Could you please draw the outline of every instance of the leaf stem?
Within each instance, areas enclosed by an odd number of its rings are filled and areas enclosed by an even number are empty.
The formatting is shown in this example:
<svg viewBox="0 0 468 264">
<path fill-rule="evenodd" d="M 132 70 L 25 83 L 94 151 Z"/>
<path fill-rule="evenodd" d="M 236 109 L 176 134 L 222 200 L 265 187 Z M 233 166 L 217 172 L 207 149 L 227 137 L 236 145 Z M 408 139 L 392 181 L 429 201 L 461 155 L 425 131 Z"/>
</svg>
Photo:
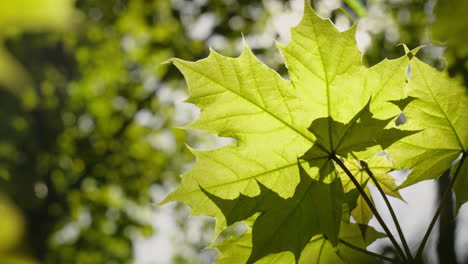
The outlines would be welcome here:
<svg viewBox="0 0 468 264">
<path fill-rule="evenodd" d="M 405 262 L 407 261 L 406 257 L 403 251 L 386 224 L 385 223 L 374 205 L 357 180 L 354 176 L 344 164 L 335 154 L 331 155 L 331 159 L 337 163 L 349 177 L 364 199 L 374 214 L 376 218 L 387 235 L 401 259 Z"/>
<path fill-rule="evenodd" d="M 398 263 L 399 261 L 397 260 L 383 255 L 373 252 L 367 250 L 354 245 L 350 243 L 343 240 L 344 239 L 339 239 L 339 242 L 348 247 L 352 249 L 368 255 L 372 256 L 394 263 Z"/>
<path fill-rule="evenodd" d="M 356 20 L 356 18 L 351 15 L 345 8 L 341 7 L 337 9 L 340 10 L 353 24 Z"/>
<path fill-rule="evenodd" d="M 367 163 L 361 160 L 360 163 L 362 167 L 366 172 L 371 179 L 383 198 L 388 209 L 391 215 L 393 221 L 395 225 L 401 241 L 403 245 L 406 255 L 411 262 L 413 259 L 408 245 L 396 215 L 385 193 L 372 172 L 369 168 Z"/>
<path fill-rule="evenodd" d="M 417 259 L 421 258 L 426 244 L 434 226 L 445 204 L 445 200 L 448 198 L 451 193 L 451 191 L 455 182 L 460 171 L 467 154 L 463 152 L 462 151 L 462 156 L 459 162 L 459 164 L 448 187 L 444 193 L 442 198 L 439 202 L 438 208 L 437 209 L 425 234 L 416 254 L 416 259 Z"/>
<path fill-rule="evenodd" d="M 358 0 L 344 0 L 344 3 L 352 9 L 359 17 L 363 17 L 367 16 L 367 10 L 365 6 Z"/>
</svg>

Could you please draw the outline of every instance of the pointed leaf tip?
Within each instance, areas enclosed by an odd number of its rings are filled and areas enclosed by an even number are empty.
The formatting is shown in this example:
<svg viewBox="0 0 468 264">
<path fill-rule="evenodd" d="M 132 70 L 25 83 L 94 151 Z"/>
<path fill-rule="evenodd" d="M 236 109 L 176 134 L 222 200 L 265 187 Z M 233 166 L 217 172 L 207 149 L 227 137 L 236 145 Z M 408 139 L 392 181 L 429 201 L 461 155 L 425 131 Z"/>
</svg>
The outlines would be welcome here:
<svg viewBox="0 0 468 264">
<path fill-rule="evenodd" d="M 419 51 L 423 48 L 427 46 L 428 45 L 422 45 L 415 48 L 411 50 L 408 47 L 405 43 L 401 43 L 396 46 L 403 46 L 405 53 L 406 57 L 407 55 L 409 59 L 411 59 L 415 56 L 416 56 Z"/>
<path fill-rule="evenodd" d="M 166 60 L 162 62 L 160 63 L 162 64 L 169 64 L 173 63 L 176 59 L 177 58 L 171 58 Z"/>
</svg>

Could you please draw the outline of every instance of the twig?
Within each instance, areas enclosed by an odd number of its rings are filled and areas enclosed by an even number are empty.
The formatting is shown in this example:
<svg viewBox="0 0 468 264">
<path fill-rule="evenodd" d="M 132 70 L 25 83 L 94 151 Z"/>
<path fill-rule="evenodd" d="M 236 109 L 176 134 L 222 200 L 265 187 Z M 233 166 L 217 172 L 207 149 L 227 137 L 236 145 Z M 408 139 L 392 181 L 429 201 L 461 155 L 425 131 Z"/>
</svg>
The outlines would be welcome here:
<svg viewBox="0 0 468 264">
<path fill-rule="evenodd" d="M 426 244 L 434 226 L 445 204 L 446 204 L 445 201 L 449 196 L 450 193 L 451 195 L 451 191 L 455 182 L 460 171 L 467 154 L 463 152 L 457 168 L 455 174 L 454 172 L 453 178 L 439 203 L 438 207 L 425 234 L 421 243 L 419 247 L 415 258 L 418 259 L 421 257 L 424 250 L 425 244 Z"/>
<path fill-rule="evenodd" d="M 337 9 L 340 10 L 353 24 L 356 20 L 356 18 L 351 15 L 345 8 L 341 7 Z"/>
<path fill-rule="evenodd" d="M 365 6 L 358 0 L 344 0 L 344 3 L 352 9 L 359 17 L 363 17 L 367 16 L 367 10 Z"/>
<path fill-rule="evenodd" d="M 374 214 L 376 218 L 394 246 L 397 252 L 401 259 L 405 262 L 407 261 L 406 257 L 403 251 L 400 246 L 395 239 L 393 235 L 390 231 L 388 227 L 383 220 L 376 208 L 372 202 L 359 183 L 349 170 L 343 163 L 336 155 L 331 155 L 331 159 L 337 163 L 344 171 L 348 176 L 356 187 Z"/>
<path fill-rule="evenodd" d="M 361 248 L 343 240 L 344 239 L 339 239 L 339 242 L 352 249 L 368 255 L 372 256 L 394 263 L 398 263 L 399 261 L 395 259 L 381 255 L 377 253 L 369 251 L 365 249 Z"/>
<path fill-rule="evenodd" d="M 362 167 L 366 172 L 371 179 L 383 198 L 392 218 L 395 225 L 401 241 L 402 243 L 407 256 L 410 261 L 412 260 L 412 255 L 399 223 L 399 222 L 393 209 L 385 193 L 370 169 L 369 168 L 367 163 L 363 161 L 359 161 Z"/>
</svg>

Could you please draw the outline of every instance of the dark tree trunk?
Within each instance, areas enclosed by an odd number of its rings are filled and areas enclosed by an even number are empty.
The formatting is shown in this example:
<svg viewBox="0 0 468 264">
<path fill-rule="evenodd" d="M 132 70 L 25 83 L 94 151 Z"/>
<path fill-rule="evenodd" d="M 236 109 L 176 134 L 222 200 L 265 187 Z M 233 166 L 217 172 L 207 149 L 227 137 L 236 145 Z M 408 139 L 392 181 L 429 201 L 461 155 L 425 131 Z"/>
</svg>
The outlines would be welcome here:
<svg viewBox="0 0 468 264">
<path fill-rule="evenodd" d="M 441 212 L 439 220 L 439 238 L 437 244 L 437 250 L 439 262 L 441 264 L 456 264 L 457 262 L 455 252 L 455 233 L 456 223 L 454 217 L 454 202 L 453 197 L 451 194 L 446 201 L 444 208 Z M 447 189 L 450 182 L 449 171 L 446 171 L 442 176 L 437 182 L 438 184 L 438 201 L 442 200 L 442 196 Z"/>
</svg>

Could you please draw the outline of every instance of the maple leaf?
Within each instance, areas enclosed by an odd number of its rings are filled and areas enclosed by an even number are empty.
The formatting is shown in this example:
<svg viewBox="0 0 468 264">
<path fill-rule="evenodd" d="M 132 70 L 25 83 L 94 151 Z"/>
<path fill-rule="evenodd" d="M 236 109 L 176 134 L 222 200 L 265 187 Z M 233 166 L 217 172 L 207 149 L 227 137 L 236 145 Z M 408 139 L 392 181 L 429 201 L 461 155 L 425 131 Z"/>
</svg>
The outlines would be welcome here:
<svg viewBox="0 0 468 264">
<path fill-rule="evenodd" d="M 340 241 L 336 247 L 327 239 L 322 235 L 314 236 L 307 244 L 300 257 L 299 262 L 301 264 L 311 263 L 320 264 L 368 263 L 380 263 L 379 259 L 364 254 L 351 249 L 343 243 L 344 242 L 361 248 L 365 248 L 377 239 L 384 237 L 384 234 L 378 232 L 370 226 L 364 236 L 362 235 L 359 225 L 342 222 L 341 224 L 339 237 Z M 232 237 L 213 246 L 219 250 L 220 254 L 214 263 L 246 263 L 252 251 L 252 229 L 249 229 L 240 236 Z M 283 253 L 272 254 L 256 262 L 256 264 L 295 264 L 295 256 L 289 252 L 281 252 Z"/>
<path fill-rule="evenodd" d="M 398 169 L 409 168 L 413 170 L 406 180 L 400 187 L 401 188 L 411 185 L 423 180 L 436 179 L 446 171 L 460 154 L 468 152 L 468 96 L 467 91 L 458 80 L 450 78 L 446 72 L 441 72 L 422 62 L 415 56 L 411 61 L 411 76 L 408 87 L 408 95 L 415 98 L 406 107 L 404 111 L 407 121 L 401 128 L 411 130 L 421 130 L 421 132 L 403 139 L 389 147 L 387 151 Z M 457 204 L 460 205 L 467 201 L 468 195 L 465 187 L 468 180 L 466 172 L 461 174 L 457 181 L 455 190 L 457 198 Z"/>
<path fill-rule="evenodd" d="M 207 58 L 196 62 L 189 62 L 177 59 L 172 60 L 186 78 L 191 96 L 186 100 L 201 108 L 200 118 L 186 128 L 200 129 L 219 136 L 234 137 L 238 143 L 213 150 L 192 150 L 196 158 L 196 165 L 182 176 L 181 185 L 162 202 L 181 201 L 191 206 L 193 215 L 208 215 L 217 217 L 216 235 L 227 225 L 219 208 L 200 190 L 199 185 L 209 192 L 224 199 L 234 199 L 241 194 L 252 197 L 260 194 L 260 184 L 286 199 L 293 195 L 299 180 L 297 161 L 316 141 L 316 137 L 307 129 L 314 119 L 323 118 L 346 124 L 366 105 L 372 95 L 369 107 L 375 118 L 387 119 L 400 113 L 399 108 L 387 101 L 405 98 L 404 88 L 406 84 L 407 55 L 395 60 L 385 60 L 370 69 L 362 66 L 355 39 L 356 26 L 340 33 L 330 21 L 320 18 L 307 3 L 304 10 L 304 15 L 299 25 L 292 29 L 292 38 L 290 44 L 279 47 L 285 58 L 291 81 L 286 80 L 257 60 L 245 44 L 241 55 L 236 58 L 226 58 L 212 51 Z M 311 178 L 319 178 L 319 166 L 307 170 Z M 367 153 L 377 153 L 381 149 L 374 146 L 372 152 L 368 148 Z M 325 134 L 333 133 L 329 126 Z M 300 160 L 302 166 L 308 163 L 304 160 Z"/>
<path fill-rule="evenodd" d="M 311 178 L 299 164 L 301 180 L 291 198 L 283 199 L 276 193 L 259 184 L 261 191 L 257 197 L 249 197 L 241 194 L 237 199 L 229 200 L 220 198 L 202 189 L 209 198 L 220 208 L 224 215 L 228 225 L 249 218 L 258 212 L 262 212 L 254 222 L 252 230 L 252 251 L 246 263 L 252 263 L 270 254 L 286 251 L 291 251 L 298 261 L 302 251 L 314 235 L 323 234 L 327 236 L 333 245 L 337 245 L 340 223 L 342 216 L 342 205 L 344 201 L 344 194 L 341 182 L 338 177 L 330 184 L 322 183 Z"/>
</svg>

